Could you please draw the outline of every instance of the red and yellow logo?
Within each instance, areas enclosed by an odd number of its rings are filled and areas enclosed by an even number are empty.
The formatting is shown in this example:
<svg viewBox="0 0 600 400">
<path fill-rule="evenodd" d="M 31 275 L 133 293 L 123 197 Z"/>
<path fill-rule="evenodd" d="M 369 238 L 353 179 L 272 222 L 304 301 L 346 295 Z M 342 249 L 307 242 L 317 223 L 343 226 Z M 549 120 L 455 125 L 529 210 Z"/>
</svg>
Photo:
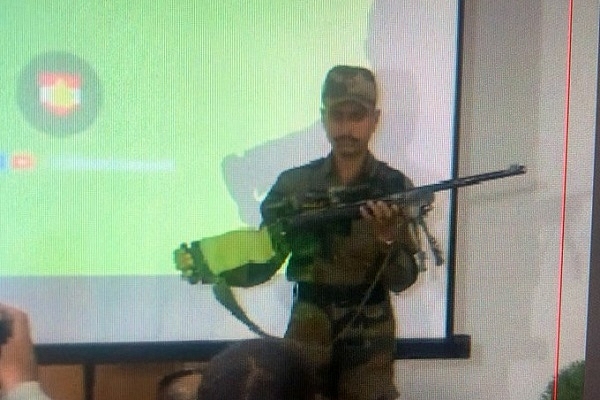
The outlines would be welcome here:
<svg viewBox="0 0 600 400">
<path fill-rule="evenodd" d="M 17 83 L 17 101 L 24 117 L 34 128 L 51 135 L 59 137 L 66 137 L 84 131 L 93 124 L 98 116 L 103 99 L 102 86 L 100 81 L 93 68 L 85 60 L 73 54 L 65 52 L 48 52 L 39 55 L 31 59 L 23 68 Z"/>
<path fill-rule="evenodd" d="M 51 113 L 58 116 L 65 116 L 70 114 L 76 110 L 81 104 L 81 77 L 77 75 L 57 72 L 41 72 L 38 76 L 39 98 L 42 105 Z"/>
</svg>

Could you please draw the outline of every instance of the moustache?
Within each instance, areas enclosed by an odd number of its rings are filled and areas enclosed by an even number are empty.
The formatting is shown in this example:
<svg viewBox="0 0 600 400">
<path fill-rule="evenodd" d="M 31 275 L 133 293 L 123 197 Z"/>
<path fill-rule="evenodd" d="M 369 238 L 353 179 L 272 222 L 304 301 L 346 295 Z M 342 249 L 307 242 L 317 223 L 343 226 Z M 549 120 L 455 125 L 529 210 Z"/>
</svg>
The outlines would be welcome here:
<svg viewBox="0 0 600 400">
<path fill-rule="evenodd" d="M 357 139 L 350 136 L 340 136 L 333 139 L 336 144 L 354 144 L 358 142 L 358 140 Z"/>
</svg>

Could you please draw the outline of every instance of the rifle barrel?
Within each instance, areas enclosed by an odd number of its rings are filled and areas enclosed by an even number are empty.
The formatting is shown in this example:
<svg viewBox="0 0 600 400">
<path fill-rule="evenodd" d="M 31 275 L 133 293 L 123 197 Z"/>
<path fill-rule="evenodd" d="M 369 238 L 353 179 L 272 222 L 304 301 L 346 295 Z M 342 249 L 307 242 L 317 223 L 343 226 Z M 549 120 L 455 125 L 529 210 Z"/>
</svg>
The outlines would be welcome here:
<svg viewBox="0 0 600 400">
<path fill-rule="evenodd" d="M 432 204 L 435 192 L 453 189 L 478 184 L 486 181 L 500 179 L 526 173 L 526 166 L 514 164 L 507 169 L 447 180 L 432 184 L 416 187 L 405 191 L 394 193 L 385 197 L 372 200 L 379 200 L 402 205 L 415 205 L 420 207 Z M 361 218 L 360 208 L 365 205 L 367 200 L 350 203 L 335 204 L 325 208 L 305 211 L 299 213 L 285 218 L 284 219 L 288 228 L 295 229 L 307 228 L 325 223 L 334 222 L 340 220 Z"/>
<path fill-rule="evenodd" d="M 458 178 L 443 181 L 428 185 L 422 186 L 416 189 L 422 188 L 434 192 L 446 190 L 478 184 L 486 181 L 500 179 L 526 173 L 526 166 L 514 164 L 507 169 Z"/>
</svg>

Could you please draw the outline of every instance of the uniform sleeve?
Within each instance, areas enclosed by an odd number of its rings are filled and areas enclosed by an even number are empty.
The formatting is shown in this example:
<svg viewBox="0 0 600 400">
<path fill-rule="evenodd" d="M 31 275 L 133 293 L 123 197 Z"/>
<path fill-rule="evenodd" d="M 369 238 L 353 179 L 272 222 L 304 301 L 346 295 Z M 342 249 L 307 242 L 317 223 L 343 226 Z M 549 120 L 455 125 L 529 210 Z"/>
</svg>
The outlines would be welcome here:
<svg viewBox="0 0 600 400">
<path fill-rule="evenodd" d="M 412 255 L 418 253 L 421 249 L 421 241 L 419 231 L 412 216 L 416 211 L 405 207 L 402 210 L 404 216 L 401 220 L 398 226 L 398 234 L 397 247 Z M 390 170 L 389 174 L 384 181 L 385 193 L 389 195 L 401 191 L 413 189 L 414 185 L 410 179 L 398 171 L 394 170 Z"/>
<path fill-rule="evenodd" d="M 285 212 L 286 202 L 290 200 L 289 197 L 291 192 L 289 186 L 289 180 L 286 173 L 282 173 L 277 179 L 260 206 L 260 210 L 262 218 L 262 225 L 273 223 L 280 215 L 284 210 Z"/>
<path fill-rule="evenodd" d="M 415 258 L 416 254 L 421 251 L 421 242 L 418 228 L 414 220 L 412 220 L 406 215 L 398 226 L 398 240 L 391 245 L 381 244 L 381 251 L 386 254 L 390 252 L 390 263 L 384 272 L 384 279 L 389 289 L 396 293 L 402 292 L 415 283 L 418 277 L 419 271 L 419 267 Z M 394 178 L 401 181 L 401 185 L 405 191 L 414 188 L 413 183 L 405 176 L 400 174 Z M 406 209 L 405 214 L 409 214 Z"/>
<path fill-rule="evenodd" d="M 405 290 L 416 282 L 420 269 L 416 259 L 416 255 L 420 250 L 419 244 L 416 235 L 418 231 L 411 221 L 398 228 L 402 230 L 396 242 L 390 245 L 383 243 L 380 244 L 382 254 L 390 254 L 389 264 L 384 271 L 383 278 L 388 288 L 393 292 L 398 293 Z"/>
<path fill-rule="evenodd" d="M 383 272 L 383 279 L 385 284 L 393 293 L 399 293 L 405 290 L 414 284 L 418 278 L 419 270 L 414 254 L 409 254 L 406 250 L 401 247 L 390 250 L 392 251 L 390 263 Z"/>
<path fill-rule="evenodd" d="M 25 382 L 9 392 L 5 394 L 1 397 L 1 400 L 51 400 L 43 391 L 40 386 L 38 382 Z"/>
</svg>

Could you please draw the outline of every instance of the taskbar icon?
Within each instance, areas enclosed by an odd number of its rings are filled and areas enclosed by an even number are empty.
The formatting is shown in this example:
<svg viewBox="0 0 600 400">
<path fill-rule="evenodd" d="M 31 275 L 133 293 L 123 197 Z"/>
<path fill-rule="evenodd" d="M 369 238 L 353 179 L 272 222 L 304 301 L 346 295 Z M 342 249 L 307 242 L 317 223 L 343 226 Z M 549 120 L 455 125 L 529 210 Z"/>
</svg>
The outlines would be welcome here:
<svg viewBox="0 0 600 400">
<path fill-rule="evenodd" d="M 19 171 L 30 171 L 36 169 L 37 165 L 37 158 L 32 153 L 26 152 L 14 152 L 10 153 L 4 152 L 0 152 L 0 172 Z"/>
</svg>

